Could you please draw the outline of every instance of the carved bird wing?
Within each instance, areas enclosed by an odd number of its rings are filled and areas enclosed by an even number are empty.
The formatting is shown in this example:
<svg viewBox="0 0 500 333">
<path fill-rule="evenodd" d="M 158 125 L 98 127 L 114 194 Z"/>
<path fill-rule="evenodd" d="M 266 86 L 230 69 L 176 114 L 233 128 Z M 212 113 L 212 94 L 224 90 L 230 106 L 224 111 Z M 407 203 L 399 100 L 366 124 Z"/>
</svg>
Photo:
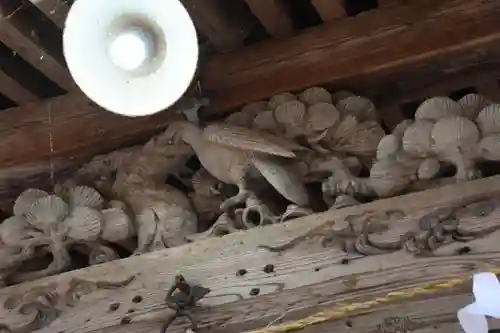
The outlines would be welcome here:
<svg viewBox="0 0 500 333">
<path fill-rule="evenodd" d="M 255 131 L 242 127 L 229 125 L 220 123 L 222 124 L 211 124 L 204 129 L 203 135 L 203 139 L 219 144 L 229 146 L 243 150 L 265 153 L 278 156 L 289 157 L 295 157 L 294 153 L 290 148 L 283 144 L 281 139 L 269 134 Z"/>
<path fill-rule="evenodd" d="M 289 170 L 283 165 L 265 158 L 252 158 L 253 164 L 267 181 L 282 195 L 287 199 L 296 204 L 303 207 L 308 204 L 309 198 L 303 183 L 299 179 L 293 172 Z"/>
</svg>

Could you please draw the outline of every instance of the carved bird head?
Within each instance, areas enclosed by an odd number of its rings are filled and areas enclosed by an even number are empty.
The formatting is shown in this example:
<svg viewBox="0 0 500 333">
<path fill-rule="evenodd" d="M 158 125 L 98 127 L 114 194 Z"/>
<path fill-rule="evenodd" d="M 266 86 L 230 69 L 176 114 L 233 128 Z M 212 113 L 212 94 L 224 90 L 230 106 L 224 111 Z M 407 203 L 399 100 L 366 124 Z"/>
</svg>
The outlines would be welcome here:
<svg viewBox="0 0 500 333">
<path fill-rule="evenodd" d="M 198 125 L 192 123 L 187 121 L 175 121 L 171 123 L 163 135 L 167 135 L 166 136 L 170 135 L 172 139 L 174 144 L 179 143 L 183 141 L 190 144 L 196 141 L 202 133 L 202 129 L 198 127 Z"/>
</svg>

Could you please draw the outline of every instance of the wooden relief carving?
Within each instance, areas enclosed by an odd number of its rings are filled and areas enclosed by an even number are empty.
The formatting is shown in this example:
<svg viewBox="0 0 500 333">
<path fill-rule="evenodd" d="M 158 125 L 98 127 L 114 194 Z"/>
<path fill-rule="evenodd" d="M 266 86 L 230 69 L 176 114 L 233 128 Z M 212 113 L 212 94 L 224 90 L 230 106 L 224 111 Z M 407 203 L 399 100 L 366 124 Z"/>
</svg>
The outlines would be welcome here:
<svg viewBox="0 0 500 333">
<path fill-rule="evenodd" d="M 97 290 L 102 289 L 114 289 L 126 286 L 134 280 L 133 276 L 121 281 L 93 281 L 76 278 L 71 279 L 67 285 L 61 286 L 53 284 L 43 287 L 37 287 L 21 295 L 11 295 L 3 301 L 3 307 L 9 313 L 12 320 L 8 322 L 0 323 L 0 332 L 13 333 L 29 333 L 48 326 L 64 312 L 73 307 L 77 306 L 81 298 L 92 293 Z"/>
<path fill-rule="evenodd" d="M 115 170 L 117 175 L 107 186 L 100 185 L 130 206 L 135 216 L 138 242 L 136 253 L 177 245 L 200 238 L 214 236 L 259 225 L 281 222 L 289 218 L 311 214 L 313 210 L 308 205 L 310 196 L 303 183 L 322 180 L 323 175 L 339 174 L 340 168 L 347 168 L 346 174 L 357 174 L 362 166 L 356 155 L 375 156 L 376 146 L 383 134 L 374 105 L 368 99 L 343 91 L 333 95 L 321 87 L 313 87 L 297 95 L 287 93 L 272 97 L 269 101 L 252 103 L 227 118 L 224 123 L 216 123 L 200 126 L 198 120 L 193 122 L 175 122 L 162 134 L 150 140 L 145 146 L 109 159 L 98 158 L 94 160 L 95 168 L 87 167 L 81 170 L 80 176 L 105 172 L 102 161 L 106 159 L 109 169 Z M 168 174 L 174 174 L 194 190 L 187 197 L 172 187 L 162 185 Z M 291 203 L 283 207 L 261 197 L 268 184 Z M 183 166 L 194 151 L 203 168 L 186 172 L 192 179 L 186 182 L 181 174 L 187 170 Z M 209 218 L 211 227 L 203 233 L 196 233 L 194 226 L 200 223 Z M 354 198 L 340 201 L 333 207 L 344 207 L 358 202 Z M 187 119 L 197 119 L 189 109 Z M 263 116 L 271 114 L 268 125 Z M 346 153 L 351 149 L 353 157 Z"/>
<path fill-rule="evenodd" d="M 312 87 L 297 94 L 287 92 L 273 96 L 268 100 L 251 103 L 221 121 L 201 125 L 196 113 L 199 107 L 180 108 L 187 120 L 177 121 L 144 144 L 96 157 L 67 180 L 49 192 L 33 189 L 26 190 L 16 200 L 12 216 L 0 224 L 0 284 L 17 283 L 67 271 L 74 263 L 71 253 L 83 254 L 90 266 L 124 256 L 177 246 L 208 237 L 214 237 L 259 226 L 280 223 L 292 218 L 330 209 L 338 209 L 450 181 L 468 180 L 480 176 L 478 162 L 500 160 L 498 150 L 500 106 L 477 94 L 468 94 L 457 102 L 445 97 L 433 97 L 423 102 L 418 108 L 414 119 L 403 120 L 389 135 L 382 128 L 376 107 L 372 101 L 347 91 L 330 92 L 320 87 Z M 403 213 L 387 212 L 350 217 L 349 228 L 331 235 L 326 229 L 312 232 L 323 236 L 323 244 L 333 244 L 354 255 L 361 256 L 405 249 L 419 255 L 426 255 L 448 240 L 476 236 L 476 232 L 464 231 L 464 219 L 454 231 L 449 221 L 427 229 L 414 228 L 398 236 L 389 225 Z M 439 178 L 443 170 L 452 166 L 456 169 L 455 177 Z M 287 248 L 300 241 L 295 239 Z"/>
<path fill-rule="evenodd" d="M 337 221 L 332 221 L 312 230 L 306 234 L 298 237 L 283 245 L 275 247 L 263 246 L 258 246 L 273 252 L 281 252 L 292 248 L 305 240 L 320 236 L 322 246 L 335 246 L 347 253 L 357 255 L 361 254 L 365 255 L 369 252 L 375 252 L 379 253 L 380 249 L 368 248 L 367 239 L 368 235 L 375 233 L 381 233 L 389 230 L 388 222 L 394 219 L 398 219 L 405 216 L 404 212 L 389 210 L 382 212 L 371 212 L 369 211 L 354 215 L 348 215 L 343 219 L 347 222 L 347 226 L 339 230 L 333 230 L 332 227 Z"/>
<path fill-rule="evenodd" d="M 412 218 L 401 211 L 367 212 L 357 215 L 350 215 L 344 218 L 348 226 L 340 230 L 332 230 L 332 223 L 325 224 L 283 245 L 275 247 L 259 246 L 273 252 L 282 252 L 295 246 L 305 240 L 320 236 L 322 246 L 335 246 L 341 249 L 351 258 L 388 253 L 402 250 L 411 253 L 416 256 L 433 256 L 440 247 L 455 242 L 465 242 L 484 237 L 500 229 L 500 225 L 497 219 L 500 213 L 500 197 L 495 197 L 470 202 L 455 206 L 442 208 L 426 213 L 418 218 Z"/>
<path fill-rule="evenodd" d="M 417 108 L 414 119 L 403 120 L 394 130 L 379 141 L 376 158 L 370 170 L 370 177 L 361 179 L 352 174 L 347 181 L 345 176 L 333 176 L 323 181 L 323 188 L 327 195 L 334 196 L 341 193 L 367 196 L 390 197 L 409 189 L 412 183 L 432 185 L 439 178 L 443 171 L 452 167 L 456 170 L 455 174 L 450 180 L 463 181 L 481 177 L 481 171 L 478 167 L 479 162 L 500 160 L 500 125 L 500 106 L 484 96 L 476 94 L 469 94 L 457 101 L 440 96 L 427 99 Z"/>
</svg>

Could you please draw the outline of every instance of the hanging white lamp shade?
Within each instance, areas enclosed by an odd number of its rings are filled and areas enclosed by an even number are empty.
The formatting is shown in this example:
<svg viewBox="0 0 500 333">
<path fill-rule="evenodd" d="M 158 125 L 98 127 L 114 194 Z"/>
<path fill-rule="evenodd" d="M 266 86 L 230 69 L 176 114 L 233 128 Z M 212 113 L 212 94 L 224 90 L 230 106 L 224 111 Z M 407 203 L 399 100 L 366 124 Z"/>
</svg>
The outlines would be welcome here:
<svg viewBox="0 0 500 333">
<path fill-rule="evenodd" d="M 177 0 L 77 0 L 72 6 L 67 17 L 63 37 L 63 49 L 68 68 L 73 78 L 82 91 L 97 104 L 110 111 L 127 116 L 143 116 L 152 114 L 165 109 L 174 104 L 184 93 L 190 85 L 196 70 L 199 52 L 196 32 L 193 22 L 183 5 Z"/>
</svg>

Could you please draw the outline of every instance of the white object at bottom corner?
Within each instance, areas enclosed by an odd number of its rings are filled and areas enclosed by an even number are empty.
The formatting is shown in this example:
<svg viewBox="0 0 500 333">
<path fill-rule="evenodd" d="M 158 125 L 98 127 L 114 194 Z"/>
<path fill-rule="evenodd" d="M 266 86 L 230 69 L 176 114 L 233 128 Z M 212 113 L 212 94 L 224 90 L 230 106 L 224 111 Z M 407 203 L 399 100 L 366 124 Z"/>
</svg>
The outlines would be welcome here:
<svg viewBox="0 0 500 333">
<path fill-rule="evenodd" d="M 488 333 L 489 328 L 488 325 L 487 317 L 500 319 L 500 284 L 498 279 L 494 273 L 478 273 L 473 276 L 473 288 L 474 302 L 466 306 L 458 311 L 457 314 L 460 325 L 465 333 Z"/>
</svg>

